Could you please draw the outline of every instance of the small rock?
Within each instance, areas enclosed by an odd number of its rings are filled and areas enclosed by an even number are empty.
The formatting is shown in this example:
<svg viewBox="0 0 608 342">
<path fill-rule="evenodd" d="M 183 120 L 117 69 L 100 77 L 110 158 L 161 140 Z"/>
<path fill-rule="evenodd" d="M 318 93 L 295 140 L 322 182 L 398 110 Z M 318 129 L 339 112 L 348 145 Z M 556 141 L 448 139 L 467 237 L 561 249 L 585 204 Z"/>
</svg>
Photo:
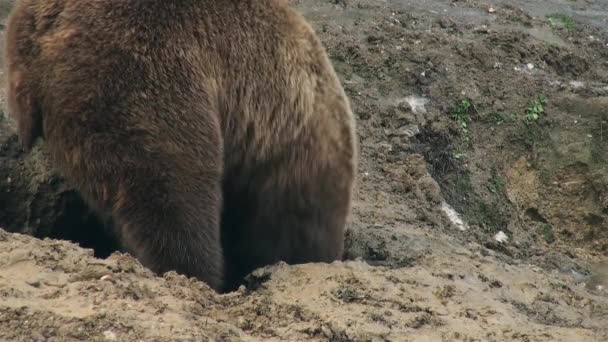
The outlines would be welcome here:
<svg viewBox="0 0 608 342">
<path fill-rule="evenodd" d="M 42 342 L 48 340 L 39 332 L 34 332 L 31 337 L 32 337 L 33 340 L 37 342 Z"/>
<path fill-rule="evenodd" d="M 581 81 L 570 81 L 569 84 L 572 88 L 576 89 L 583 88 L 585 85 L 585 83 Z"/>
<path fill-rule="evenodd" d="M 499 112 L 503 112 L 505 110 L 505 106 L 504 103 L 500 102 L 496 102 L 494 105 L 494 110 L 498 111 Z"/>
<path fill-rule="evenodd" d="M 466 223 L 462 220 L 460 216 L 447 202 L 443 201 L 442 200 L 441 207 L 442 210 L 450 220 L 460 231 L 464 231 L 468 229 L 468 227 Z"/>
<path fill-rule="evenodd" d="M 237 320 L 237 326 L 242 329 L 247 330 L 252 328 L 252 324 L 246 318 L 242 316 L 239 316 Z"/>
<path fill-rule="evenodd" d="M 420 133 L 420 129 L 419 129 L 418 125 L 409 125 L 401 127 L 393 133 L 393 135 L 398 136 L 400 136 L 408 138 L 415 136 Z"/>
<path fill-rule="evenodd" d="M 393 151 L 393 148 L 391 144 L 384 143 L 380 143 L 378 146 L 379 150 L 384 153 Z"/>
<path fill-rule="evenodd" d="M 500 243 L 504 243 L 508 241 L 508 237 L 503 231 L 499 231 L 494 237 L 495 240 Z"/>
<path fill-rule="evenodd" d="M 332 330 L 327 326 L 326 325 L 322 325 L 321 328 L 321 330 L 326 337 L 331 340 L 333 338 L 334 334 Z"/>
<path fill-rule="evenodd" d="M 27 284 L 33 287 L 38 288 L 41 286 L 41 282 L 39 280 L 36 280 L 32 281 L 26 281 Z"/>
<path fill-rule="evenodd" d="M 103 334 L 105 339 L 111 341 L 116 341 L 117 339 L 117 337 L 115 333 L 109 330 L 107 330 L 103 332 Z"/>
<path fill-rule="evenodd" d="M 426 111 L 425 105 L 428 104 L 429 100 L 425 98 L 417 96 L 408 96 L 404 98 L 404 102 L 408 103 L 413 113 L 425 113 Z"/>
</svg>

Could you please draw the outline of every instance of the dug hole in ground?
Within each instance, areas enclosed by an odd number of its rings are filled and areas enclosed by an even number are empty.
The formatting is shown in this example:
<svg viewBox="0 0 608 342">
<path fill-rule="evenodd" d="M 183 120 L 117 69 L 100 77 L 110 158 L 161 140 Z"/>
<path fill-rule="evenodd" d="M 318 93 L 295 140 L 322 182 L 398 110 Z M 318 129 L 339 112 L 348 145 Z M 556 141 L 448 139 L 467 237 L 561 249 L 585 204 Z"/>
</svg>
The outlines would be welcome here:
<svg viewBox="0 0 608 342">
<path fill-rule="evenodd" d="M 129 256 L 118 253 L 73 191 L 50 171 L 39 149 L 28 155 L 21 153 L 10 119 L 0 119 L 0 227 L 0 324 L 0 341 L 156 341 L 181 340 L 249 341 L 607 341 L 608 333 L 608 1 L 525 0 L 464 1 L 296 0 L 290 2 L 311 22 L 326 47 L 356 111 L 361 152 L 358 186 L 346 243 L 346 261 L 331 264 L 277 265 L 254 272 L 249 289 L 219 296 L 202 284 L 171 272 L 158 278 Z M 13 1 L 0 1 L 4 19 Z"/>
</svg>

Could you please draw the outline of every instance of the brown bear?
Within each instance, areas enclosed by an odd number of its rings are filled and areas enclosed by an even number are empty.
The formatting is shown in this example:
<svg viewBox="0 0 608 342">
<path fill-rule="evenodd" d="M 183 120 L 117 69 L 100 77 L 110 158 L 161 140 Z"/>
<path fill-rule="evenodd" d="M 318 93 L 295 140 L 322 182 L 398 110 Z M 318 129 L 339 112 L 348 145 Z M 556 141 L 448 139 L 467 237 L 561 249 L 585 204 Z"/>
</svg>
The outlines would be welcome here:
<svg viewBox="0 0 608 342">
<path fill-rule="evenodd" d="M 171 270 L 200 279 L 217 291 L 233 289 L 255 268 L 283 261 L 289 264 L 333 261 L 342 258 L 345 223 L 349 216 L 358 156 L 354 116 L 344 91 L 324 49 L 310 25 L 283 0 L 114 0 L 94 1 L 72 0 L 17 0 L 7 24 L 5 53 L 9 113 L 16 121 L 21 142 L 27 151 L 40 136 L 53 166 L 80 192 L 90 206 L 111 220 L 121 244 L 145 266 L 159 274 Z"/>
</svg>

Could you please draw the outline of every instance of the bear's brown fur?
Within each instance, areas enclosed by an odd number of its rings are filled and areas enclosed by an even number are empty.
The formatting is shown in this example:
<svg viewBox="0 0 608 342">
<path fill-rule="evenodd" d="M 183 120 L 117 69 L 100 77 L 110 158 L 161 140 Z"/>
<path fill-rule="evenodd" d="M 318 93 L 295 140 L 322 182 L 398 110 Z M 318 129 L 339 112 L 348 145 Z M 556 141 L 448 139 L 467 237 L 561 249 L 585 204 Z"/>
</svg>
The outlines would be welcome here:
<svg viewBox="0 0 608 342">
<path fill-rule="evenodd" d="M 252 269 L 282 260 L 288 263 L 327 262 L 342 258 L 345 223 L 350 211 L 357 159 L 355 124 L 348 100 L 320 41 L 304 18 L 289 8 L 286 0 L 216 0 L 212 1 L 122 0 L 92 1 L 72 0 L 18 0 L 10 16 L 6 34 L 6 58 L 9 112 L 18 124 L 18 133 L 25 148 L 30 149 L 38 137 L 42 137 L 53 165 L 101 215 L 110 217 L 125 248 L 157 274 L 171 270 L 201 279 L 216 290 L 233 289 Z"/>
</svg>

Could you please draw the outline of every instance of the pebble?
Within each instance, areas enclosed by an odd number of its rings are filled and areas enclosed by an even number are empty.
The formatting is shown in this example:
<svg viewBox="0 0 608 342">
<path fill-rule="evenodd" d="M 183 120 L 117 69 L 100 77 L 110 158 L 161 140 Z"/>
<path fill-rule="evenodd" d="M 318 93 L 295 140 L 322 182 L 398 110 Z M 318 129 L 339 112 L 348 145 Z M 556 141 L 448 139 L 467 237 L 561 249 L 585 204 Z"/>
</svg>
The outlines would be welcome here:
<svg viewBox="0 0 608 342">
<path fill-rule="evenodd" d="M 109 330 L 107 330 L 103 332 L 103 334 L 105 339 L 111 341 L 116 341 L 117 339 L 117 337 L 115 333 Z"/>
</svg>

